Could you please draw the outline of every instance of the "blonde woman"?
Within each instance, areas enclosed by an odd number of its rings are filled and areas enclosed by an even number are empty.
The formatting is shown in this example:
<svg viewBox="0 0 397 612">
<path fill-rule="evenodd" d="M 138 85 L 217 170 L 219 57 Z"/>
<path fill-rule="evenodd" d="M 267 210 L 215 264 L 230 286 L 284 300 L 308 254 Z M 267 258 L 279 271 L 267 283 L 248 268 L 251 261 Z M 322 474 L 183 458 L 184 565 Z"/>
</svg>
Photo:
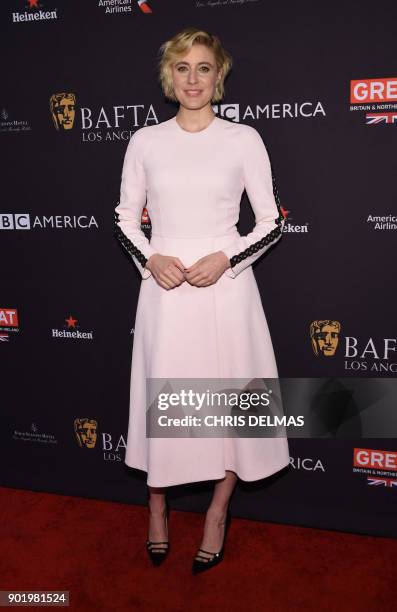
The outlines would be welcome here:
<svg viewBox="0 0 397 612">
<path fill-rule="evenodd" d="M 245 124 L 229 121 L 214 113 L 212 103 L 219 102 L 224 96 L 224 82 L 233 62 L 217 36 L 189 26 L 161 46 L 159 67 L 160 81 L 165 97 L 179 104 L 176 115 L 158 124 L 141 127 L 133 134 L 126 151 L 122 173 L 120 201 L 115 210 L 116 235 L 135 263 L 142 277 L 136 313 L 131 376 L 130 411 L 125 464 L 147 473 L 149 520 L 147 550 L 154 564 L 160 564 L 169 553 L 167 487 L 201 481 L 215 481 L 213 497 L 206 514 L 202 538 L 193 560 L 193 574 L 208 569 L 222 561 L 227 527 L 230 521 L 229 502 L 237 480 L 253 481 L 268 477 L 289 464 L 289 452 L 287 438 L 211 437 L 146 437 L 147 400 L 146 383 L 147 379 L 244 378 L 278 377 L 273 347 L 252 264 L 281 237 L 284 223 L 276 192 L 266 147 L 257 130 Z M 255 226 L 249 235 L 241 236 L 236 227 L 244 188 L 255 214 Z M 141 230 L 141 213 L 145 205 L 153 227 L 150 242 Z"/>
</svg>

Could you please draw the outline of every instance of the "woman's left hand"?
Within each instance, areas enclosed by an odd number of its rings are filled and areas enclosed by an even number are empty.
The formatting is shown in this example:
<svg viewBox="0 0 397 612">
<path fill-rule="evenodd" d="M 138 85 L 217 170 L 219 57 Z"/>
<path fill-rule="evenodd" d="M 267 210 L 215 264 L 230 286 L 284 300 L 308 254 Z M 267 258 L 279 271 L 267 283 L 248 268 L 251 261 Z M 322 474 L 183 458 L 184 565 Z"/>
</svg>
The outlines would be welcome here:
<svg viewBox="0 0 397 612">
<path fill-rule="evenodd" d="M 229 259 L 223 251 L 218 251 L 198 259 L 195 263 L 184 270 L 185 278 L 191 285 L 198 286 L 208 286 L 216 282 L 230 265 Z"/>
</svg>

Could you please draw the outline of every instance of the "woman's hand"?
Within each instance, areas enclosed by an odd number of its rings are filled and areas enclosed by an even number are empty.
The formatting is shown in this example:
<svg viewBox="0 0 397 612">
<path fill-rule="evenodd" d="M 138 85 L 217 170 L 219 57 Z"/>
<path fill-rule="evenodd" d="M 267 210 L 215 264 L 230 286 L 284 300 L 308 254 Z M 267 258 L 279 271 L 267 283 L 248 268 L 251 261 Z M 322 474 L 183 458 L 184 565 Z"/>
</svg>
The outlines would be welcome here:
<svg viewBox="0 0 397 612">
<path fill-rule="evenodd" d="M 150 270 L 150 271 L 158 283 L 165 289 L 170 289 L 181 284 L 185 279 L 183 272 L 185 268 L 182 262 L 178 257 L 162 255 L 156 252 L 155 254 L 151 255 L 147 262 L 145 267 Z"/>
<path fill-rule="evenodd" d="M 201 258 L 188 268 L 185 268 L 185 278 L 191 285 L 200 286 L 208 286 L 216 282 L 228 267 L 230 267 L 230 260 L 223 251 L 217 251 Z"/>
</svg>

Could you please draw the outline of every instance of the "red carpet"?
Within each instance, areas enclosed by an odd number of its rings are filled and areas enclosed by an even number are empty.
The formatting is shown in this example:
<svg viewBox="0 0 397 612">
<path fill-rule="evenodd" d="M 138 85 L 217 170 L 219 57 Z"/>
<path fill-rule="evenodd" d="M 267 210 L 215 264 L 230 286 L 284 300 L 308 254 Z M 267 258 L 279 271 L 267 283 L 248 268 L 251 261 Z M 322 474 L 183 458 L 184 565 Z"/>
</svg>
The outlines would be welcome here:
<svg viewBox="0 0 397 612">
<path fill-rule="evenodd" d="M 1 516 L 1 558 L 0 562 L 1 590 L 70 590 L 70 609 L 89 611 L 157 610 L 166 612 L 208 610 L 298 611 L 395 611 L 397 592 L 397 540 L 356 535 L 238 519 L 232 520 L 226 544 L 224 562 L 207 573 L 192 577 L 190 572 L 191 560 L 200 541 L 203 515 L 171 510 L 169 530 L 172 547 L 170 555 L 163 566 L 152 568 L 145 552 L 147 512 L 145 507 L 5 488 L 0 488 Z"/>
</svg>

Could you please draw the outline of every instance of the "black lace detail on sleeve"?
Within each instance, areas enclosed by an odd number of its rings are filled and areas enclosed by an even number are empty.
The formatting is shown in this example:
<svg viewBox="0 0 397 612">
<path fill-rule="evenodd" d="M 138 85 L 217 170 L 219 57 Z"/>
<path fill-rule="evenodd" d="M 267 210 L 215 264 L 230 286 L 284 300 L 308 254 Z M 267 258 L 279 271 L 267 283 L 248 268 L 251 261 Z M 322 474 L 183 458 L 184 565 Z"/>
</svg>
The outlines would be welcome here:
<svg viewBox="0 0 397 612">
<path fill-rule="evenodd" d="M 282 230 L 280 224 L 283 219 L 283 215 L 281 210 L 279 193 L 276 184 L 274 175 L 272 173 L 273 192 L 279 215 L 276 220 L 277 227 L 272 230 L 260 240 L 252 244 L 246 249 L 230 258 L 231 268 L 246 258 L 254 254 L 269 244 L 270 244 L 280 236 Z"/>
<path fill-rule="evenodd" d="M 114 215 L 114 223 L 115 225 L 114 230 L 114 234 L 121 244 L 126 251 L 131 255 L 135 256 L 144 269 L 147 259 L 144 255 L 132 242 L 124 233 L 118 224 L 119 218 L 119 213 L 115 212 Z"/>
</svg>

